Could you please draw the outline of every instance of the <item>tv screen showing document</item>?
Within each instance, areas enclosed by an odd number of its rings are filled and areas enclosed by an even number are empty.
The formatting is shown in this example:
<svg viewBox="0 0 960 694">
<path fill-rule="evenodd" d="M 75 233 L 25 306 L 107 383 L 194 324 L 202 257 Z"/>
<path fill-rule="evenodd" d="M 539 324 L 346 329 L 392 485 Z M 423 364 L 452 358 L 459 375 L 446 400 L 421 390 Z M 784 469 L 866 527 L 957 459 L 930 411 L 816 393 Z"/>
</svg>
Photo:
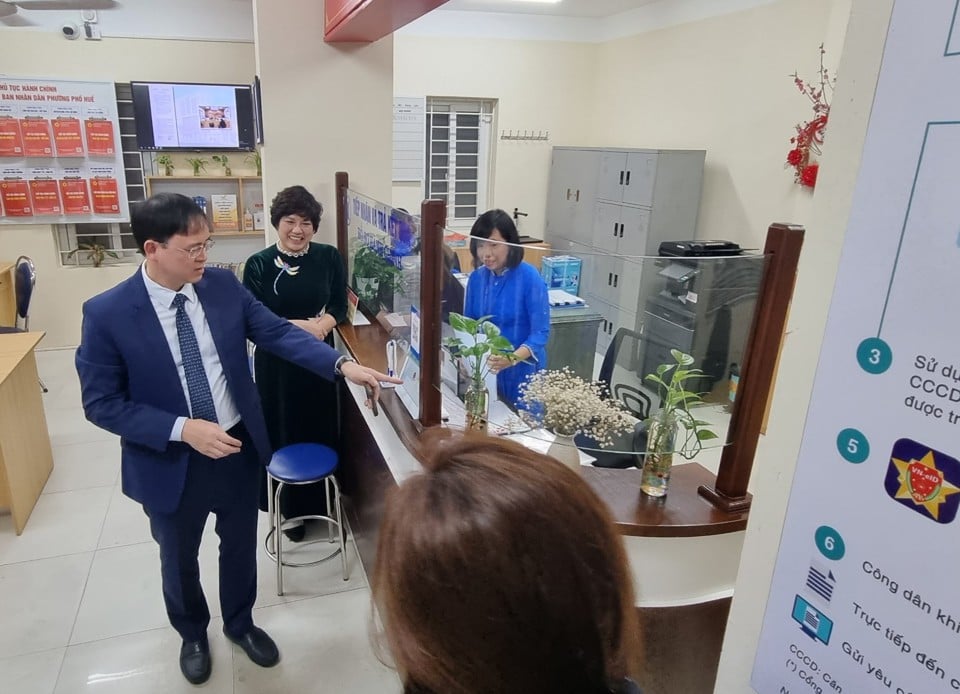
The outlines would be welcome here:
<svg viewBox="0 0 960 694">
<path fill-rule="evenodd" d="M 255 148 L 254 114 L 252 88 L 248 85 L 132 82 L 133 103 L 139 149 L 149 151 L 176 150 L 237 150 L 250 151 Z"/>
</svg>

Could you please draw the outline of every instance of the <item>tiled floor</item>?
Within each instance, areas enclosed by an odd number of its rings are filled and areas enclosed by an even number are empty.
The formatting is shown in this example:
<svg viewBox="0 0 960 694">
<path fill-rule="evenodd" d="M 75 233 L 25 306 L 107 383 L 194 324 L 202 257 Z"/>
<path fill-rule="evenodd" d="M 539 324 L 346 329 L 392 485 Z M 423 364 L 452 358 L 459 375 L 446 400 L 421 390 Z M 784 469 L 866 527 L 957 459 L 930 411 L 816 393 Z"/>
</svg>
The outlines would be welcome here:
<svg viewBox="0 0 960 694">
<path fill-rule="evenodd" d="M 115 437 L 89 424 L 83 417 L 72 349 L 37 352 L 39 369 L 50 391 L 44 398 L 55 463 L 54 469 L 21 537 L 15 535 L 9 515 L 0 516 L 0 689 L 11 694 L 170 693 L 198 689 L 184 681 L 178 667 L 179 637 L 168 625 L 162 603 L 158 554 L 141 507 L 121 493 L 119 485 L 119 445 Z M 212 693 L 265 694 L 272 692 L 388 693 L 401 691 L 396 674 L 378 662 L 369 643 L 370 593 L 352 544 L 349 553 L 350 581 L 342 581 L 339 560 L 285 572 L 285 596 L 275 595 L 275 567 L 261 551 L 258 600 L 254 620 L 275 638 L 283 656 L 279 666 L 262 670 L 222 636 L 219 615 L 217 575 L 217 539 L 210 520 L 201 550 L 201 575 L 213 617 L 209 630 L 214 674 L 201 688 Z M 266 523 L 261 513 L 261 538 Z"/>
</svg>

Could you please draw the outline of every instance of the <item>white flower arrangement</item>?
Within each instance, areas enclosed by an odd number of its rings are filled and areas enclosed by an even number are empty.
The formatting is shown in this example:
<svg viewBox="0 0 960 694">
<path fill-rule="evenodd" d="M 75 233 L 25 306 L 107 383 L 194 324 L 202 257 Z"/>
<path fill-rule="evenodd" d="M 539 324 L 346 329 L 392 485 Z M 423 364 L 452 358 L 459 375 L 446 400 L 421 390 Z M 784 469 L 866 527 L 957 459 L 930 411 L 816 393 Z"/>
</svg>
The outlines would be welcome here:
<svg viewBox="0 0 960 694">
<path fill-rule="evenodd" d="M 602 446 L 613 446 L 614 437 L 633 428 L 635 422 L 614 400 L 605 397 L 605 387 L 599 383 L 586 381 L 573 373 L 569 368 L 565 367 L 561 370 L 546 370 L 533 373 L 521 387 L 521 401 L 526 407 L 525 417 L 535 419 L 538 426 L 542 426 L 557 434 L 571 436 L 580 433 L 590 435 Z"/>
</svg>

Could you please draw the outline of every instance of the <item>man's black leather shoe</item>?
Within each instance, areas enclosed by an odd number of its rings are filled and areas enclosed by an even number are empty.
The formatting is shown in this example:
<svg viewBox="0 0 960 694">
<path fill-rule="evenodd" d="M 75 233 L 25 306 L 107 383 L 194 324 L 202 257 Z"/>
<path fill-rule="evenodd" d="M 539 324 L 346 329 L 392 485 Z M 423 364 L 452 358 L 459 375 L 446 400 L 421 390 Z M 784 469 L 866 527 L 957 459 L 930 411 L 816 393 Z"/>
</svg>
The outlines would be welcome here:
<svg viewBox="0 0 960 694">
<path fill-rule="evenodd" d="M 241 636 L 236 637 L 223 630 L 228 639 L 241 647 L 249 658 L 256 664 L 262 667 L 272 667 L 279 662 L 280 656 L 277 646 L 270 636 L 259 627 L 253 626 L 249 631 Z"/>
<path fill-rule="evenodd" d="M 209 679 L 211 672 L 211 660 L 208 642 L 204 639 L 199 641 L 183 641 L 180 653 L 180 668 L 185 678 L 192 684 L 202 684 Z"/>
</svg>

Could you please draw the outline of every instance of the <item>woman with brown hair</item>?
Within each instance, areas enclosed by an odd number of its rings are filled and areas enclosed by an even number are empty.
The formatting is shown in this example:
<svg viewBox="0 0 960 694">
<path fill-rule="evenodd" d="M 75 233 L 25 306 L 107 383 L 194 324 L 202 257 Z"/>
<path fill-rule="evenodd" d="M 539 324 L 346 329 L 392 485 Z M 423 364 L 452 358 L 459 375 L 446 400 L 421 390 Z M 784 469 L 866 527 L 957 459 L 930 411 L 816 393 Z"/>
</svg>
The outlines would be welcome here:
<svg viewBox="0 0 960 694">
<path fill-rule="evenodd" d="M 435 451 L 424 472 L 405 481 L 388 499 L 379 537 L 373 591 L 386 639 L 407 694 L 566 694 L 639 693 L 629 676 L 637 666 L 638 634 L 631 576 L 622 542 L 602 501 L 576 473 L 550 458 L 500 438 L 456 436 L 432 441 L 428 448 Z"/>
</svg>

